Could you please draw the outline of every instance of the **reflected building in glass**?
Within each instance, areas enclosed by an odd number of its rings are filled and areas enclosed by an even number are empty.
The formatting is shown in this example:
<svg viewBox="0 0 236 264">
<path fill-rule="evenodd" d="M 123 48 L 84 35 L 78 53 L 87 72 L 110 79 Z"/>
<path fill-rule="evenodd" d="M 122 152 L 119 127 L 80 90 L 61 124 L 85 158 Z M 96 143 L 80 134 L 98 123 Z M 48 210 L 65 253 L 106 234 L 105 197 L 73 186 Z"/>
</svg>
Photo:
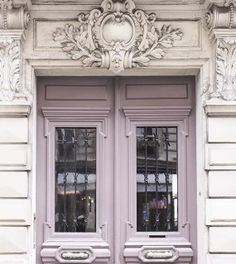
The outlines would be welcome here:
<svg viewBox="0 0 236 264">
<path fill-rule="evenodd" d="M 56 128 L 56 153 L 55 172 L 56 182 L 55 189 L 55 232 L 96 232 L 96 128 Z"/>
<path fill-rule="evenodd" d="M 178 231 L 178 193 L 177 189 L 178 184 L 177 167 L 177 127 L 137 127 L 136 132 L 137 158 L 137 231 L 143 232 L 148 231 Z"/>
</svg>

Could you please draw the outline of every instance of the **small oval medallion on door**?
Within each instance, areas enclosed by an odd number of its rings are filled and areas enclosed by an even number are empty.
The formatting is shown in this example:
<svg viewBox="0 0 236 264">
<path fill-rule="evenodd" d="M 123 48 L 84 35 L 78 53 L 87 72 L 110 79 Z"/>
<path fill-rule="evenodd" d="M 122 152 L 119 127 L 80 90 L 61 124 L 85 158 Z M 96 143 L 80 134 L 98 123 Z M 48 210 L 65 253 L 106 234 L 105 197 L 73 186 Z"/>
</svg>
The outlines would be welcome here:
<svg viewBox="0 0 236 264">
<path fill-rule="evenodd" d="M 173 246 L 152 246 L 154 247 L 147 246 L 143 246 L 140 250 L 138 254 L 139 259 L 141 262 L 142 263 L 150 263 L 148 264 L 155 263 L 182 263 L 182 261 L 180 258 L 177 262 L 177 260 L 179 257 L 179 250 L 177 249 Z"/>
<path fill-rule="evenodd" d="M 146 251 L 144 255 L 146 259 L 168 259 L 173 257 L 173 251 L 169 250 L 148 250 L 150 251 Z"/>
<path fill-rule="evenodd" d="M 80 251 L 76 252 L 75 251 L 73 252 L 64 252 L 61 254 L 61 258 L 65 260 L 85 260 L 89 258 L 89 253 L 84 251 L 82 252 L 78 252 Z"/>
</svg>

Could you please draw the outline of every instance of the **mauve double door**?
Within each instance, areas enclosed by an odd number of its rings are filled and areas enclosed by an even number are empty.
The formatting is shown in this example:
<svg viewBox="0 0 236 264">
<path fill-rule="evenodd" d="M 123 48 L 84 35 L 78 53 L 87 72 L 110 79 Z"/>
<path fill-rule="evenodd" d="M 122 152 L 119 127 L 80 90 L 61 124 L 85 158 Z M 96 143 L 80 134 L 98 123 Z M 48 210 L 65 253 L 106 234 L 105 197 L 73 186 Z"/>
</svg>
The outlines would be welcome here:
<svg viewBox="0 0 236 264">
<path fill-rule="evenodd" d="M 142 263 L 141 249 L 143 246 L 154 245 L 158 238 L 170 233 L 184 235 L 188 233 L 181 229 L 181 217 L 185 215 L 184 210 L 193 212 L 196 204 L 191 201 L 186 204 L 180 199 L 188 195 L 179 185 L 183 184 L 178 174 L 183 162 L 180 151 L 189 155 L 194 155 L 193 143 L 194 131 L 194 80 L 190 77 L 180 78 L 166 77 L 41 77 L 37 81 L 37 178 L 36 187 L 37 199 L 36 218 L 37 264 L 46 263 L 107 263 L 111 264 Z M 185 127 L 187 119 L 190 140 L 185 150 L 177 147 L 182 142 L 180 130 Z M 190 234 L 186 235 L 195 251 L 196 241 L 196 230 L 191 229 Z M 192 212 L 187 218 L 195 226 L 195 216 Z M 190 191 L 195 195 L 195 186 L 190 186 Z M 76 253 L 81 253 L 80 260 L 76 260 Z M 190 111 L 182 119 L 182 112 Z"/>
</svg>

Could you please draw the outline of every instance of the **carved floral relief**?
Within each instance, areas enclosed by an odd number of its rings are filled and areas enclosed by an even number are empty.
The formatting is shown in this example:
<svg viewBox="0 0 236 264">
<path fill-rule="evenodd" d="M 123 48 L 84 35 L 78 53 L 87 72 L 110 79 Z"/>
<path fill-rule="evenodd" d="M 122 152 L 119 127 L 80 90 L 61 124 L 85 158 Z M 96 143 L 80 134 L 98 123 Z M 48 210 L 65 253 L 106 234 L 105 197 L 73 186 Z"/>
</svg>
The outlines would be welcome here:
<svg viewBox="0 0 236 264">
<path fill-rule="evenodd" d="M 228 38 L 230 39 L 225 38 L 225 39 L 220 40 L 218 44 L 216 58 L 216 89 L 219 97 L 221 97 L 226 100 L 236 100 L 236 38 Z"/>
<path fill-rule="evenodd" d="M 211 99 L 217 97 L 224 100 L 232 101 L 236 100 L 236 39 L 235 35 L 236 21 L 236 0 L 226 0 L 220 5 L 214 4 L 210 5 L 208 12 L 206 14 L 206 26 L 208 27 L 211 40 L 215 40 L 216 46 L 215 69 L 215 87 L 213 92 L 209 94 Z"/>
<path fill-rule="evenodd" d="M 78 25 L 67 24 L 63 27 L 58 28 L 53 34 L 53 39 L 61 43 L 62 49 L 65 52 L 74 60 L 80 60 L 85 67 L 95 67 L 106 68 L 116 73 L 128 68 L 148 66 L 151 60 L 160 59 L 164 57 L 166 49 L 173 47 L 175 40 L 181 40 L 183 36 L 183 31 L 179 28 L 174 28 L 169 25 L 164 25 L 159 29 L 155 23 L 157 18 L 154 13 L 148 14 L 142 10 L 136 9 L 133 0 L 128 0 L 120 2 L 114 2 L 111 0 L 104 0 L 99 8 L 91 10 L 88 14 L 80 13 L 78 16 Z"/>
<path fill-rule="evenodd" d="M 29 13 L 26 4 L 17 4 L 12 0 L 0 0 L 0 28 L 1 32 L 0 41 L 0 101 L 17 101 L 22 100 L 27 101 L 30 96 L 30 92 L 23 88 L 22 84 L 24 75 L 23 74 L 23 61 L 21 57 L 21 51 L 23 43 L 24 37 L 25 37 L 24 33 L 29 23 L 30 19 Z"/>
<path fill-rule="evenodd" d="M 15 99 L 26 98 L 26 95 L 24 95 L 22 90 L 20 81 L 21 77 L 20 64 L 21 66 L 20 51 L 20 41 L 11 39 L 7 39 L 3 40 L 0 40 L 0 101 L 11 101 Z"/>
</svg>

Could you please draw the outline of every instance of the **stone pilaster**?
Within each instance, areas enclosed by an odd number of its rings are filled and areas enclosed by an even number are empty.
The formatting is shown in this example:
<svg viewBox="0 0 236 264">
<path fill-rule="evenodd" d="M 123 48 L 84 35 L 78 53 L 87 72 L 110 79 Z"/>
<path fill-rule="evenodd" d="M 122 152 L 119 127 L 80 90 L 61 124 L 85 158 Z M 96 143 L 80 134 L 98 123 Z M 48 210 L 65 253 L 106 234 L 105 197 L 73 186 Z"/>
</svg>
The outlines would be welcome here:
<svg viewBox="0 0 236 264">
<path fill-rule="evenodd" d="M 211 4 L 206 15 L 206 21 L 209 31 L 209 36 L 212 42 L 213 51 L 212 62 L 213 72 L 214 76 L 212 86 L 214 91 L 209 95 L 209 99 L 206 103 L 205 110 L 207 118 L 206 169 L 208 172 L 208 198 L 206 201 L 206 224 L 209 229 L 209 246 L 208 263 L 214 264 L 223 263 L 231 264 L 236 262 L 236 250 L 232 247 L 236 242 L 236 214 L 234 214 L 236 206 L 236 194 L 234 184 L 236 181 L 236 140 L 235 134 L 236 128 L 236 1 L 226 1 L 221 5 Z"/>
<path fill-rule="evenodd" d="M 27 3 L 21 0 L 17 3 L 18 0 L 0 0 L 0 154 L 0 209 L 1 213 L 0 220 L 0 263 L 7 263 L 11 264 L 18 263 L 32 263 L 29 257 L 32 253 L 32 247 L 29 242 L 32 235 L 32 222 L 31 201 L 29 189 L 29 177 L 28 172 L 31 168 L 31 152 L 29 134 L 28 130 L 29 124 L 28 116 L 30 112 L 31 104 L 31 95 L 25 85 L 24 63 L 22 53 L 26 30 L 29 22 L 29 15 Z"/>
</svg>

